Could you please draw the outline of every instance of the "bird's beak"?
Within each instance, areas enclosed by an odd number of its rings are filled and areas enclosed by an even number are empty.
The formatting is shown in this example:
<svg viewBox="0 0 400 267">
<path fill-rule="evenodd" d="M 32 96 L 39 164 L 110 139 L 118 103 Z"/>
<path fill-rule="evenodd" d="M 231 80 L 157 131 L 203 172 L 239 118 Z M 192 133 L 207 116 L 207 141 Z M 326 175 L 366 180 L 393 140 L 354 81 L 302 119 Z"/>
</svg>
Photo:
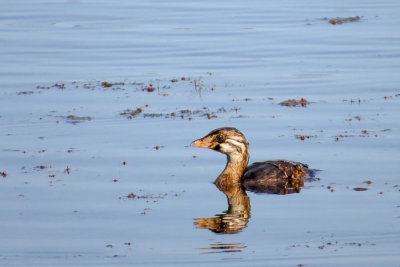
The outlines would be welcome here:
<svg viewBox="0 0 400 267">
<path fill-rule="evenodd" d="M 199 139 L 194 141 L 191 143 L 191 146 L 196 147 L 200 147 L 207 148 L 209 147 L 209 143 L 203 140 L 203 139 Z"/>
<path fill-rule="evenodd" d="M 207 136 L 200 139 L 196 140 L 191 143 L 191 146 L 196 147 L 208 148 L 213 149 L 217 144 L 216 142 L 212 142 L 210 137 Z"/>
</svg>

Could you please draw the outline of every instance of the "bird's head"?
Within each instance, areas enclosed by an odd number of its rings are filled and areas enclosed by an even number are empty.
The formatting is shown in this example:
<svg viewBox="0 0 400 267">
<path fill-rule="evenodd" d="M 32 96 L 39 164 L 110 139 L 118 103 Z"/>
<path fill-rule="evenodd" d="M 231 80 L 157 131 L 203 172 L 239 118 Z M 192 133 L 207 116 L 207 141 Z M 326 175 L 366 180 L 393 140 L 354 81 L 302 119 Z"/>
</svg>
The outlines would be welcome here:
<svg viewBox="0 0 400 267">
<path fill-rule="evenodd" d="M 223 128 L 215 129 L 205 136 L 204 137 L 194 141 L 191 144 L 191 146 L 198 147 L 208 148 L 225 154 L 229 156 L 239 155 L 237 154 L 243 155 L 248 153 L 248 143 L 244 135 L 240 131 L 235 128 L 231 127 L 225 127 Z"/>
</svg>

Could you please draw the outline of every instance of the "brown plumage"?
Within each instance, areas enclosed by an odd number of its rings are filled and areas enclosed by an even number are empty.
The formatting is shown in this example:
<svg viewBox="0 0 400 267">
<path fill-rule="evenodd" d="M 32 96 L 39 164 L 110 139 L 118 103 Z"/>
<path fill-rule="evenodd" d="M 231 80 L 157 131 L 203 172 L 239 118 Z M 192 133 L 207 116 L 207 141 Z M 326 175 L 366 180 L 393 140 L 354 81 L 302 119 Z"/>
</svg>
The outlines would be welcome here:
<svg viewBox="0 0 400 267">
<path fill-rule="evenodd" d="M 212 149 L 227 155 L 227 163 L 225 168 L 215 181 L 216 186 L 222 191 L 227 191 L 233 185 L 238 185 L 243 186 L 246 190 L 263 193 L 283 194 L 290 193 L 299 192 L 306 178 L 314 176 L 314 171 L 309 169 L 307 165 L 299 163 L 283 160 L 277 160 L 260 162 L 256 162 L 247 167 L 249 160 L 249 145 L 243 134 L 235 128 L 229 127 L 224 127 L 212 131 L 202 138 L 194 141 L 191 145 L 197 147 L 202 147 Z"/>
</svg>

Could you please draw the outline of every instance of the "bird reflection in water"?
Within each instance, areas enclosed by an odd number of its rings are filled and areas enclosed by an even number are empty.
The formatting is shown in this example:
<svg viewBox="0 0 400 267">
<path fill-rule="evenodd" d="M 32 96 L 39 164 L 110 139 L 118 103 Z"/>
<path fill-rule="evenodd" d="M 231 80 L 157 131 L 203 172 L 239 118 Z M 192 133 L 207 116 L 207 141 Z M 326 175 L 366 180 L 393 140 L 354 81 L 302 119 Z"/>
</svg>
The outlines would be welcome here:
<svg viewBox="0 0 400 267">
<path fill-rule="evenodd" d="M 250 199 L 242 187 L 234 184 L 222 186 L 216 185 L 227 197 L 228 203 L 228 210 L 222 213 L 210 218 L 196 218 L 194 223 L 197 228 L 204 229 L 208 229 L 216 233 L 223 234 L 233 234 L 237 233 L 247 226 L 248 221 L 251 216 L 251 210 Z"/>
<path fill-rule="evenodd" d="M 208 229 L 216 233 L 231 234 L 237 233 L 247 226 L 251 213 L 250 200 L 245 191 L 246 190 L 261 193 L 280 194 L 299 193 L 306 179 L 314 177 L 314 170 L 309 169 L 307 165 L 300 163 L 283 160 L 267 161 L 254 163 L 248 167 L 249 157 L 249 145 L 243 134 L 235 128 L 229 127 L 224 127 L 212 131 L 204 137 L 192 142 L 192 146 L 212 149 L 219 152 L 227 155 L 227 163 L 223 171 L 214 182 L 218 189 L 226 195 L 228 200 L 228 210 L 221 214 L 211 218 L 199 218 L 195 219 L 195 224 L 197 228 Z"/>
<path fill-rule="evenodd" d="M 218 242 L 210 244 L 210 247 L 204 247 L 198 248 L 196 249 L 203 250 L 202 254 L 217 253 L 231 253 L 242 252 L 242 249 L 244 249 L 248 246 L 241 244 L 243 243 L 229 243 L 222 242 Z"/>
</svg>

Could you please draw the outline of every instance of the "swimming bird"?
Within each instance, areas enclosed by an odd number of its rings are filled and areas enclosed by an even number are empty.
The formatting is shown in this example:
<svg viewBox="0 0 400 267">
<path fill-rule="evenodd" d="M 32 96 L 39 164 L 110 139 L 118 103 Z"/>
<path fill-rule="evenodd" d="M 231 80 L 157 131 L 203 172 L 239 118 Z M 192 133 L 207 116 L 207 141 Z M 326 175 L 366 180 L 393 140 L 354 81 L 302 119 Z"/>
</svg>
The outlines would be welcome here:
<svg viewBox="0 0 400 267">
<path fill-rule="evenodd" d="M 309 169 L 306 164 L 284 160 L 273 160 L 254 163 L 248 167 L 249 157 L 249 144 L 242 132 L 235 128 L 231 127 L 224 127 L 213 130 L 205 136 L 192 142 L 191 146 L 211 149 L 227 155 L 227 162 L 225 168 L 215 181 L 215 185 L 222 191 L 226 191 L 233 186 L 241 186 L 247 190 L 262 193 L 282 194 L 300 192 L 301 187 L 304 185 L 304 180 L 310 177 L 314 177 L 314 170 Z"/>
</svg>

